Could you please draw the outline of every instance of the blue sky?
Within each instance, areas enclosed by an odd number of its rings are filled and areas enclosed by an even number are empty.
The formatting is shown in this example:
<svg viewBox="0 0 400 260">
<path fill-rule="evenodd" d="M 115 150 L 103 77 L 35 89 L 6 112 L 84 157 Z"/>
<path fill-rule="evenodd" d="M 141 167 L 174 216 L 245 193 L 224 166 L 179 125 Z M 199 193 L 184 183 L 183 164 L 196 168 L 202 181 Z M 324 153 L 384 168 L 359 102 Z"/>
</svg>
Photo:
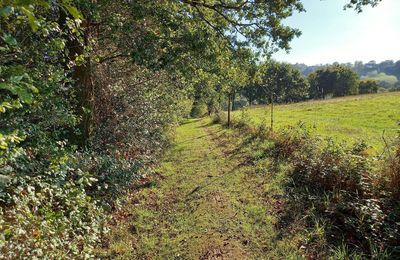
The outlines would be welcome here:
<svg viewBox="0 0 400 260">
<path fill-rule="evenodd" d="M 356 60 L 367 62 L 374 59 L 378 62 L 389 59 L 400 60 L 400 0 L 384 0 L 376 7 L 365 7 L 363 12 L 358 14 L 354 9 L 343 10 L 343 6 L 349 0 L 303 0 L 303 2 L 306 12 L 294 14 L 291 18 L 286 19 L 284 23 L 292 27 L 298 28 L 302 31 L 302 35 L 291 42 L 292 49 L 288 55 L 285 51 L 280 51 L 272 56 L 274 59 L 291 63 L 304 63 L 308 65 L 321 64 L 337 62 L 353 62 Z"/>
</svg>

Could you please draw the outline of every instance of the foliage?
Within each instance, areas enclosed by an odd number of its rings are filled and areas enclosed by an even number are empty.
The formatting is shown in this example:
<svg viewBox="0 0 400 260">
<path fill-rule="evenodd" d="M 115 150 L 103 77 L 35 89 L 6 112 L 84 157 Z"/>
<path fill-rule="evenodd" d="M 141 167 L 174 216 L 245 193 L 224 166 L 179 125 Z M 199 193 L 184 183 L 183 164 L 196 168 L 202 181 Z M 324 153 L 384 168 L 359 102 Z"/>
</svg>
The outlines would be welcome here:
<svg viewBox="0 0 400 260">
<path fill-rule="evenodd" d="M 390 195 L 395 201 L 399 201 L 400 195 L 400 137 L 398 137 L 394 142 L 393 148 L 390 150 L 388 152 L 387 160 L 383 167 L 382 184 L 385 190 L 389 191 Z"/>
<path fill-rule="evenodd" d="M 0 5 L 2 45 L 0 51 L 3 58 L 0 62 L 1 81 L 0 90 L 0 137 L 1 141 L 0 154 L 0 172 L 3 182 L 1 186 L 0 247 L 1 255 L 7 258 L 63 258 L 68 257 L 85 258 L 92 257 L 92 250 L 99 240 L 104 219 L 103 210 L 96 199 L 90 197 L 88 191 L 92 188 L 96 181 L 93 175 L 75 166 L 78 156 L 74 153 L 75 147 L 67 140 L 74 135 L 74 130 L 80 119 L 75 113 L 74 91 L 68 74 L 74 65 L 68 66 L 64 56 L 65 36 L 79 38 L 79 12 L 67 1 L 60 2 L 58 7 L 67 10 L 71 16 L 62 28 L 58 23 L 58 18 L 52 11 L 50 4 L 45 1 L 34 1 L 29 5 L 24 1 L 11 2 Z"/>
<path fill-rule="evenodd" d="M 359 83 L 357 74 L 351 69 L 347 67 L 340 65 L 333 65 L 316 71 L 310 74 L 308 77 L 310 85 L 310 97 L 316 99 L 320 98 L 324 98 L 329 95 L 336 97 L 341 96 L 358 94 L 359 91 L 358 86 Z"/>
<path fill-rule="evenodd" d="M 266 53 L 275 46 L 288 48 L 288 42 L 299 32 L 278 22 L 297 10 L 302 10 L 300 3 L 295 1 L 281 5 L 258 2 L 239 9 L 231 5 L 216 5 L 206 2 L 185 1 L 181 2 L 125 1 L 118 3 L 106 0 L 93 3 L 89 1 L 2 1 L 1 9 L 0 113 L 0 158 L 2 203 L 1 228 L 1 251 L 3 256 L 62 258 L 66 257 L 89 258 L 94 244 L 98 241 L 102 227 L 104 204 L 111 206 L 139 176 L 142 168 L 155 163 L 170 140 L 172 129 L 183 115 L 189 89 L 210 77 L 212 89 L 223 81 L 224 90 L 232 82 L 242 84 L 244 76 L 237 61 L 244 60 L 245 46 L 257 48 Z M 240 30 L 246 37 L 246 42 L 233 34 L 232 29 Z M 214 106 L 216 100 L 212 98 L 206 101 L 209 107 Z M 198 74 L 198 68 L 203 68 L 207 77 Z M 264 36 L 269 36 L 272 40 L 268 42 Z M 253 25 L 245 24 L 244 19 Z"/>
<path fill-rule="evenodd" d="M 193 105 L 190 115 L 191 117 L 195 118 L 199 118 L 204 116 L 207 115 L 208 111 L 207 106 L 206 104 L 201 102 L 197 102 L 197 103 Z"/>
<path fill-rule="evenodd" d="M 216 124 L 218 124 L 225 125 L 227 122 L 227 118 L 226 113 L 225 113 L 221 111 L 217 113 L 215 113 L 212 117 L 212 122 Z"/>
<path fill-rule="evenodd" d="M 358 13 L 362 12 L 363 8 L 364 7 L 368 5 L 374 6 L 373 7 L 378 5 L 382 0 L 349 0 L 351 1 L 347 4 L 346 4 L 344 8 L 354 8 Z"/>
<path fill-rule="evenodd" d="M 281 23 L 295 11 L 304 11 L 300 1 L 238 1 L 217 2 L 212 0 L 202 1 L 123 1 L 51 0 L 11 1 L 7 0 L 0 3 L 0 163 L 1 184 L 0 251 L 7 258 L 93 258 L 92 249 L 101 236 L 106 210 L 115 207 L 115 202 L 141 174 L 144 170 L 149 171 L 168 145 L 172 136 L 174 127 L 180 119 L 188 114 L 187 100 L 200 100 L 206 104 L 209 112 L 218 109 L 224 95 L 232 95 L 248 83 L 248 67 L 260 56 L 267 56 L 278 48 L 289 50 L 289 41 L 299 35 L 299 31 Z"/>
<path fill-rule="evenodd" d="M 0 251 L 3 257 L 8 259 L 21 258 L 64 258 L 68 257 L 83 258 L 93 257 L 92 250 L 99 241 L 102 232 L 104 219 L 103 210 L 96 200 L 88 196 L 87 190 L 98 184 L 97 180 L 89 173 L 74 167 L 75 159 L 65 157 L 53 162 L 47 170 L 38 174 L 32 174 L 32 169 L 42 167 L 39 163 L 29 163 L 28 154 L 21 154 L 12 160 L 2 171 L 9 171 L 8 174 L 13 173 L 12 179 L 1 190 L 1 203 L 8 206 L 2 208 L 0 218 L 0 230 L 2 235 L 0 239 Z"/>
<path fill-rule="evenodd" d="M 374 80 L 378 81 L 381 87 L 388 88 L 392 88 L 396 83 L 400 77 L 400 60 L 396 61 L 390 60 L 386 60 L 379 63 L 373 60 L 366 63 L 360 61 L 356 61 L 353 63 L 345 63 L 340 65 L 348 67 L 355 71 L 361 79 L 366 80 Z M 330 65 L 316 65 L 308 66 L 305 64 L 299 63 L 292 65 L 300 70 L 303 75 L 307 76 L 313 72 L 319 69 L 329 66 Z M 334 64 L 338 64 L 336 61 Z"/>
<path fill-rule="evenodd" d="M 275 102 L 282 103 L 286 103 L 297 102 L 305 100 L 308 98 L 308 91 L 309 87 L 306 79 L 301 75 L 299 71 L 288 64 L 282 63 L 270 62 L 270 63 L 261 68 L 262 80 L 261 84 L 267 97 L 273 92 Z"/>
<path fill-rule="evenodd" d="M 361 80 L 359 84 L 359 93 L 362 94 L 377 93 L 378 91 L 378 87 L 379 87 L 377 82 L 373 80 Z"/>
<path fill-rule="evenodd" d="M 308 99 L 309 86 L 306 78 L 300 74 L 300 73 L 296 68 L 289 64 L 272 61 L 267 63 L 261 64 L 253 68 L 254 72 L 250 71 L 252 78 L 252 82 L 243 88 L 241 93 L 249 100 L 249 104 L 255 101 L 258 103 L 265 103 L 270 102 L 271 96 L 272 94 L 274 97 L 274 102 L 283 103 L 299 102 Z"/>
<path fill-rule="evenodd" d="M 393 88 L 398 81 L 397 77 L 393 75 L 388 75 L 382 72 L 378 73 L 377 71 L 373 71 L 368 73 L 363 77 L 364 80 L 375 81 L 380 85 L 378 86 L 388 89 Z"/>
<path fill-rule="evenodd" d="M 237 123 L 238 125 L 239 126 L 244 127 L 251 123 L 251 120 L 248 108 L 245 107 L 241 109 L 241 115 Z"/>
<path fill-rule="evenodd" d="M 328 242 L 336 246 L 339 241 L 343 241 L 346 245 L 351 246 L 350 250 L 373 257 L 388 253 L 395 257 L 396 244 L 399 239 L 398 234 L 398 227 L 394 224 L 399 215 L 392 210 L 396 208 L 397 202 L 388 198 L 388 190 L 382 190 L 378 184 L 380 176 L 379 167 L 374 159 L 369 157 L 366 151 L 367 146 L 363 143 L 357 144 L 351 149 L 345 148 L 330 141 L 325 145 L 321 145 L 320 142 L 307 139 L 302 147 L 296 151 L 291 159 L 294 168 L 290 174 L 292 179 L 287 187 L 296 193 L 303 193 L 303 197 L 292 194 L 293 203 L 302 203 L 304 207 L 312 210 L 315 220 L 326 224 L 325 230 Z M 326 199 L 314 200 L 322 197 Z"/>
<path fill-rule="evenodd" d="M 183 85 L 183 79 L 175 75 L 171 76 L 164 71 L 152 71 L 142 66 L 131 64 L 127 59 L 109 64 L 102 64 L 97 67 L 97 77 L 96 81 L 98 86 L 94 103 L 94 128 L 91 143 L 91 148 L 100 154 L 112 154 L 120 159 L 131 160 L 139 159 L 143 156 L 147 157 L 146 161 L 151 161 L 159 156 L 165 147 L 169 145 L 171 131 L 183 115 L 184 108 L 182 107 L 186 92 Z"/>
</svg>

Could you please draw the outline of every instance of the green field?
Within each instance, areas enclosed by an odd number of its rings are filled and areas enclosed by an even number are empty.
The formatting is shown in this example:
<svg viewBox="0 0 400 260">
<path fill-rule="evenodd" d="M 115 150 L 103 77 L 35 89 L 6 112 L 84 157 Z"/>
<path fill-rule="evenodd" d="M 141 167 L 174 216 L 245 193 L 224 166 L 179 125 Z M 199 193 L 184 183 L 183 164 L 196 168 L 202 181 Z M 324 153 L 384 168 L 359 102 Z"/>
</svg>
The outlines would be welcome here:
<svg viewBox="0 0 400 260">
<path fill-rule="evenodd" d="M 290 125 L 295 125 L 301 122 L 311 129 L 311 131 L 325 137 L 331 137 L 335 140 L 353 142 L 359 140 L 364 140 L 376 150 L 381 150 L 384 146 L 382 134 L 389 139 L 395 136 L 400 127 L 400 92 L 391 92 L 387 93 L 352 96 L 320 101 L 313 101 L 284 105 L 278 105 L 274 107 L 274 127 L 279 128 Z M 264 120 L 269 126 L 270 122 L 270 106 L 256 106 L 249 109 L 250 119 L 259 125 Z M 237 119 L 241 117 L 242 111 L 233 111 L 233 118 Z"/>
<path fill-rule="evenodd" d="M 388 83 L 386 84 L 394 85 L 398 80 L 396 76 L 392 75 L 388 75 L 384 73 L 373 73 L 368 75 L 364 78 L 362 79 L 367 80 L 374 80 L 379 82 L 382 81 Z"/>
</svg>

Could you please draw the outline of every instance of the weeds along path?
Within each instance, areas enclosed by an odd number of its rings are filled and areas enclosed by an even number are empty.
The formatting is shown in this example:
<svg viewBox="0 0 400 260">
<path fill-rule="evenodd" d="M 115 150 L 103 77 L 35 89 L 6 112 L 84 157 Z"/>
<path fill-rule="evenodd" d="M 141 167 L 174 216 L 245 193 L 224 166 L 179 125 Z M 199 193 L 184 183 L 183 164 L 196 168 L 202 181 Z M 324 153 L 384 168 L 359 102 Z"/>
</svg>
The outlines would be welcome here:
<svg viewBox="0 0 400 260">
<path fill-rule="evenodd" d="M 123 217 L 111 230 L 106 248 L 101 254 L 107 258 L 132 259 L 263 259 L 295 257 L 296 253 L 293 245 L 286 241 L 278 240 L 275 228 L 274 206 L 269 199 L 280 192 L 278 186 L 259 174 L 254 174 L 254 167 L 246 166 L 240 153 L 235 152 L 237 143 L 227 138 L 226 131 L 215 125 L 209 125 L 207 120 L 193 120 L 185 123 L 177 129 L 176 143 L 167 154 L 159 169 L 160 176 L 147 187 L 143 188 L 132 194 L 127 205 L 123 209 Z"/>
</svg>

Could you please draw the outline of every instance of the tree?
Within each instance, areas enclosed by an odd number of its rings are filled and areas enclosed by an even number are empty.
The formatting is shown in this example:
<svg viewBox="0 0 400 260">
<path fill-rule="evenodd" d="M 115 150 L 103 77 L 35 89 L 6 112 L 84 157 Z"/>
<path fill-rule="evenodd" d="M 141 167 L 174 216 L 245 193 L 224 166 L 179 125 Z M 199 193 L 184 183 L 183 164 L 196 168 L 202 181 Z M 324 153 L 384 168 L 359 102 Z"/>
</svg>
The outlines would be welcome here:
<svg viewBox="0 0 400 260">
<path fill-rule="evenodd" d="M 77 44 L 74 38 L 67 40 L 66 44 L 69 51 L 70 60 L 79 58 L 82 62 L 74 69 L 72 73 L 79 102 L 77 112 L 82 119 L 80 125 L 81 139 L 78 144 L 83 147 L 91 134 L 91 122 L 97 120 L 93 118 L 94 96 L 93 82 L 96 78 L 91 75 L 96 71 L 96 61 L 102 63 L 109 63 L 122 58 L 129 58 L 133 63 L 144 66 L 152 70 L 162 70 L 183 75 L 187 79 L 191 79 L 197 69 L 212 71 L 218 56 L 230 51 L 234 52 L 244 47 L 250 47 L 263 55 L 267 55 L 276 48 L 289 49 L 289 42 L 296 36 L 301 35 L 299 31 L 284 25 L 281 21 L 289 16 L 295 11 L 304 11 L 299 0 L 295 0 L 282 3 L 266 1 L 245 1 L 241 0 L 217 2 L 211 0 L 203 1 L 188 0 L 152 1 L 119 1 L 101 0 L 96 2 L 86 1 L 77 1 L 78 7 L 82 14 L 81 36 L 84 44 Z M 83 51 L 94 49 L 94 55 L 87 55 Z M 67 20 L 61 17 L 61 24 L 66 24 Z M 109 17 L 110 12 L 115 15 Z"/>
<path fill-rule="evenodd" d="M 227 99 L 228 121 L 227 123 L 229 128 L 231 125 L 231 112 L 235 98 L 236 93 L 240 92 L 249 82 L 249 78 L 247 73 L 249 66 L 248 62 L 249 54 L 246 50 L 241 50 L 234 54 L 233 58 L 224 57 L 221 61 L 220 66 L 221 72 L 220 77 L 221 91 L 226 95 Z M 235 63 L 231 63 L 232 60 Z"/>
<path fill-rule="evenodd" d="M 362 12 L 364 6 L 370 5 L 373 7 L 377 6 L 382 0 L 349 0 L 349 3 L 345 5 L 344 9 L 349 8 L 354 8 L 358 13 Z"/>
<path fill-rule="evenodd" d="M 219 79 L 216 74 L 212 73 L 199 69 L 196 73 L 192 84 L 194 89 L 193 92 L 193 105 L 191 115 L 194 117 L 201 116 L 203 112 L 201 107 L 207 107 L 207 112 L 210 116 L 213 113 L 218 111 L 220 106 L 219 101 L 221 97 L 220 90 Z M 199 110 L 201 113 L 199 114 Z"/>
<path fill-rule="evenodd" d="M 264 93 L 269 93 L 266 95 L 271 95 L 272 92 L 275 97 L 275 102 L 282 103 L 299 102 L 307 99 L 308 97 L 309 88 L 308 83 L 305 77 L 301 75 L 300 71 L 295 68 L 291 65 L 286 63 L 270 62 L 265 64 L 261 67 L 260 72 L 262 78 L 261 83 L 264 88 Z"/>
<path fill-rule="evenodd" d="M 378 91 L 379 86 L 377 81 L 373 80 L 361 80 L 359 83 L 359 92 L 360 94 L 377 93 Z"/>
<path fill-rule="evenodd" d="M 341 65 L 334 65 L 324 68 L 320 69 L 310 74 L 308 78 L 310 85 L 310 98 L 324 98 L 328 95 L 331 95 L 335 97 L 341 96 L 358 94 L 358 76 L 351 68 Z"/>
<path fill-rule="evenodd" d="M 242 0 L 166 0 L 162 1 L 146 0 L 137 1 L 127 0 L 2 0 L 0 5 L 0 181 L 9 180 L 0 191 L 0 217 L 1 229 L 6 235 L 0 237 L 0 249 L 5 258 L 93 258 L 92 251 L 99 239 L 105 210 L 112 208 L 116 197 L 121 196 L 134 179 L 139 177 L 139 170 L 156 162 L 169 142 L 170 132 L 184 113 L 188 98 L 204 100 L 210 108 L 227 96 L 230 110 L 233 96 L 248 84 L 248 65 L 278 49 L 288 50 L 290 41 L 301 33 L 297 30 L 286 26 L 282 21 L 296 11 L 304 11 L 300 0 L 275 1 L 265 0 L 254 1 Z"/>
</svg>

